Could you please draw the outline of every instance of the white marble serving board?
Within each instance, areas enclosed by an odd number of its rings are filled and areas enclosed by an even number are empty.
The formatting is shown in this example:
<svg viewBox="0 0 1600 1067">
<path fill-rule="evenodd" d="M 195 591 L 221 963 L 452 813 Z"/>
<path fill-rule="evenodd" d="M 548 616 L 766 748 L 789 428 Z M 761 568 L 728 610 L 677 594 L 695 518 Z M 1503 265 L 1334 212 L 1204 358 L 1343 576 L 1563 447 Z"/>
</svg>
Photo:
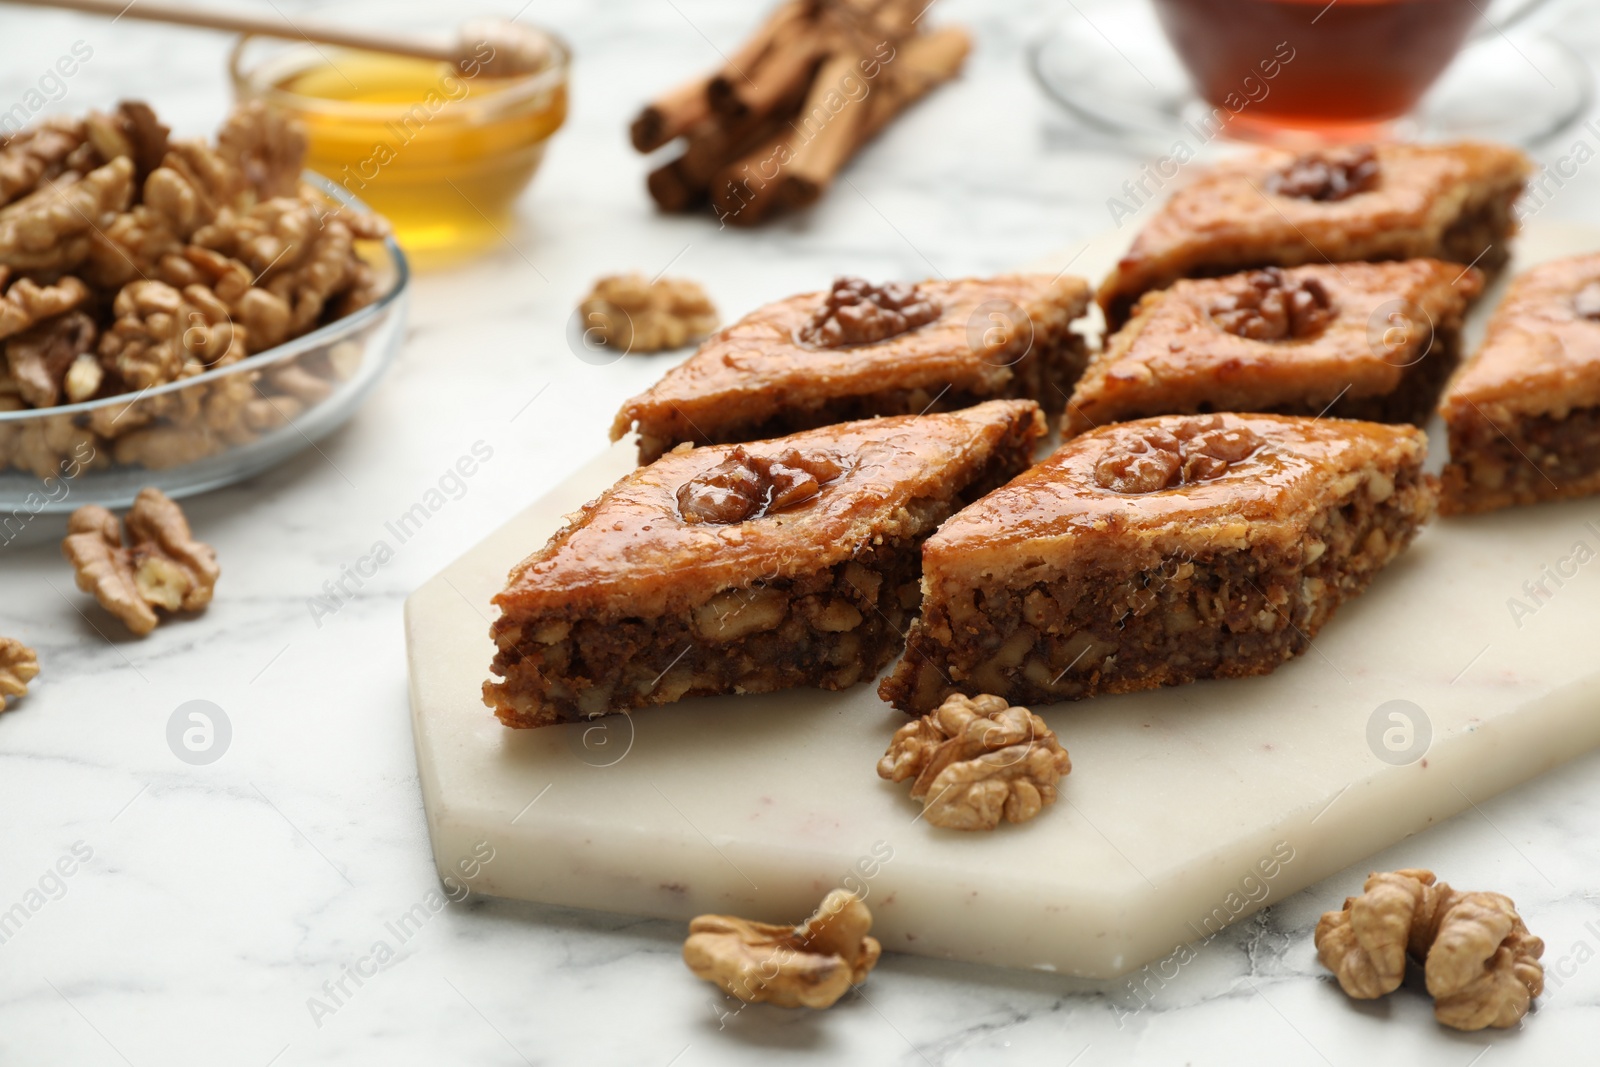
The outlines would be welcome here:
<svg viewBox="0 0 1600 1067">
<path fill-rule="evenodd" d="M 491 600 L 513 564 L 543 543 L 564 517 L 632 468 L 632 446 L 623 442 L 596 458 L 413 594 L 405 605 L 415 746 L 435 857 L 441 873 L 489 894 L 681 920 L 706 911 L 793 922 L 837 884 L 863 891 L 875 915 L 874 933 L 893 951 L 1104 978 L 1190 949 L 1180 947 L 1600 743 L 1600 498 L 1436 523 L 1358 600 L 1344 606 L 1306 654 L 1269 675 L 1037 708 L 1072 754 L 1060 802 L 1031 823 L 973 835 L 928 827 L 903 786 L 880 781 L 873 766 L 902 717 L 877 699 L 874 687 L 693 700 L 582 725 L 507 731 L 479 701 L 490 657 Z M 1600 246 L 1595 230 L 1532 226 L 1519 241 L 1518 266 Z M 1073 271 L 1096 277 L 1122 247 L 1114 235 L 1076 252 Z M 487 841 L 494 862 L 475 864 Z"/>
</svg>

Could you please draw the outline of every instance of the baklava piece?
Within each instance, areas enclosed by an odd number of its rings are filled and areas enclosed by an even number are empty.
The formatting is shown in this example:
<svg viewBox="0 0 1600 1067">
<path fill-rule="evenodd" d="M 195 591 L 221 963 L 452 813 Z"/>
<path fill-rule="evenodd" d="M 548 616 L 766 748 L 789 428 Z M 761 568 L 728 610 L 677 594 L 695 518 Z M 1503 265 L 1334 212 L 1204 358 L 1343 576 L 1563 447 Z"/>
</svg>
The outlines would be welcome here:
<svg viewBox="0 0 1600 1067">
<path fill-rule="evenodd" d="M 1600 493 L 1600 254 L 1554 261 L 1537 267 L 1516 278 L 1490 322 L 1482 346 L 1450 384 L 1440 407 L 1449 435 L 1450 459 L 1443 473 L 1445 513 L 1479 512 L 1542 500 Z"/>
<path fill-rule="evenodd" d="M 1265 266 L 1295 266 L 1307 263 L 1432 258 L 1473 265 L 1491 273 L 1506 262 L 1516 223 L 1512 208 L 1533 168 L 1530 159 L 1512 147 L 1465 142 L 1439 145 L 1394 144 L 1344 147 L 1300 154 L 1278 149 L 1263 150 L 1216 167 L 1174 194 L 1143 230 L 1099 290 L 1099 301 L 1113 330 L 1125 323 L 1143 292 L 1167 287 L 1180 278 L 1217 276 Z"/>
<path fill-rule="evenodd" d="M 840 278 L 829 292 L 806 294 L 765 306 L 708 338 L 695 355 L 620 409 L 611 431 L 613 441 L 637 429 L 640 463 L 648 463 L 680 443 L 709 444 L 757 440 L 860 418 L 956 410 L 994 398 L 1033 398 L 1051 412 L 1060 411 L 1087 359 L 1083 339 L 1069 328 L 1087 310 L 1091 294 L 1080 278 L 1015 274 L 996 278 L 872 285 L 860 279 Z"/>
<path fill-rule="evenodd" d="M 1234 411 L 1318 415 L 1389 422 L 1426 423 L 1457 360 L 1462 316 L 1483 285 L 1480 272 L 1456 264 L 1424 259 L 1385 263 L 1318 264 L 1286 269 L 1271 267 L 1221 278 L 1183 281 L 1143 296 L 1133 319 L 1092 358 L 1067 408 L 1063 431 L 1070 436 L 1109 423 L 1158 415 Z"/>
<path fill-rule="evenodd" d="M 484 700 L 508 727 L 538 727 L 709 694 L 768 691 L 806 685 L 837 690 L 870 679 L 896 654 L 918 602 L 921 542 L 948 516 L 1025 468 L 1044 429 L 1043 415 L 1032 401 L 993 401 L 954 413 L 860 421 L 763 442 L 678 450 L 627 476 L 576 515 L 545 547 L 517 566 L 496 602 L 502 613 L 490 632 L 498 647 Z"/>
<path fill-rule="evenodd" d="M 1222 677 L 1264 674 L 1303 651 L 1341 602 L 1362 592 L 1377 571 L 1403 550 L 1436 507 L 1437 482 L 1422 471 L 1426 437 L 1414 427 L 1290 416 L 1217 414 L 1161 417 L 1107 427 L 1070 440 L 1047 460 L 952 518 L 924 545 L 921 616 L 908 635 L 906 654 L 878 692 L 908 714 L 926 714 L 952 693 L 999 695 L 1014 704 L 1039 704 Z"/>
</svg>

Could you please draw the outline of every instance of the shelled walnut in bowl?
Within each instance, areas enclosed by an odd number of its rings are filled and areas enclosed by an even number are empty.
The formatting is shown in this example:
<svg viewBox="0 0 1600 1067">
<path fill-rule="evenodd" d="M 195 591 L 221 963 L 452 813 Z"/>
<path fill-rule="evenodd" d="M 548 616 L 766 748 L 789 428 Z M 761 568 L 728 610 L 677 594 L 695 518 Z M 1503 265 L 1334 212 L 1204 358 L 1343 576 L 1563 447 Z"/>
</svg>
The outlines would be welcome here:
<svg viewBox="0 0 1600 1067">
<path fill-rule="evenodd" d="M 284 448 L 250 451 L 263 438 L 375 374 L 384 346 L 397 343 L 404 264 L 383 220 L 301 170 L 306 140 L 296 125 L 257 103 L 235 109 L 212 142 L 172 138 L 147 105 L 125 101 L 112 112 L 51 119 L 0 142 L 0 511 L 38 480 L 111 477 L 127 467 L 167 471 L 215 459 L 206 470 L 166 479 L 163 487 L 181 492 L 222 483 L 281 458 Z M 130 500 L 131 473 L 93 498 Z M 281 434 L 304 443 L 332 426 L 312 425 Z"/>
</svg>

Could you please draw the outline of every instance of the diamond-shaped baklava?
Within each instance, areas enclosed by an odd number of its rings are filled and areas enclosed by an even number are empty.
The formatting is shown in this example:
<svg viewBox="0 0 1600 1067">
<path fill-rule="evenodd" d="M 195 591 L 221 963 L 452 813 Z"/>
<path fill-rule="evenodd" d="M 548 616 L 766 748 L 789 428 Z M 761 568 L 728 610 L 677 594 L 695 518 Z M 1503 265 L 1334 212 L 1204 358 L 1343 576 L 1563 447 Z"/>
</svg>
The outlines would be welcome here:
<svg viewBox="0 0 1600 1067">
<path fill-rule="evenodd" d="M 1032 401 L 992 401 L 956 412 L 858 421 L 765 441 L 677 450 L 631 473 L 580 512 L 544 547 L 512 570 L 507 588 L 494 599 L 502 614 L 490 631 L 498 647 L 484 699 L 507 726 L 531 727 L 578 720 L 699 695 L 765 691 L 807 685 L 836 690 L 873 678 L 898 649 L 917 602 L 921 542 L 953 512 L 1026 468 L 1044 428 L 1043 414 Z"/>
<path fill-rule="evenodd" d="M 1427 259 L 1382 263 L 1318 264 L 1286 269 L 1270 268 L 1220 278 L 1176 281 L 1170 288 L 1145 294 L 1133 318 L 1094 355 L 1068 406 L 1063 427 L 1069 436 L 1109 423 L 1165 414 L 1241 411 L 1315 415 L 1423 424 L 1430 418 L 1440 391 L 1458 360 L 1458 335 L 1463 314 L 1483 286 L 1480 272 L 1451 263 Z"/>
<path fill-rule="evenodd" d="M 1144 292 L 1169 286 L 1179 278 L 1214 276 L 1265 266 L 1292 266 L 1315 262 L 1437 258 L 1495 271 L 1509 256 L 1508 239 L 1517 227 L 1512 208 L 1533 168 L 1530 159 L 1514 148 L 1484 143 L 1466 142 L 1436 145 L 1398 144 L 1347 147 L 1300 153 L 1276 149 L 1261 150 L 1214 167 L 1174 194 L 1149 222 L 1098 292 L 1111 329 L 1121 327 Z"/>
<path fill-rule="evenodd" d="M 708 338 L 696 354 L 621 408 L 612 427 L 613 441 L 637 428 L 640 462 L 649 462 L 682 442 L 701 444 L 756 440 L 859 418 L 953 410 L 995 398 L 1033 398 L 1051 412 L 1060 410 L 1086 360 L 1084 340 L 1069 327 L 1087 310 L 1091 293 L 1082 279 L 1044 275 L 1011 276 L 875 286 L 858 279 L 839 279 L 829 292 L 804 294 L 760 308 Z"/>
<path fill-rule="evenodd" d="M 1216 414 L 1160 417 L 1106 427 L 1070 440 L 1045 461 L 951 518 L 924 546 L 921 615 L 908 636 L 905 656 L 880 686 L 880 695 L 906 713 L 925 714 L 953 693 L 990 693 L 1026 705 L 1268 672 L 1302 651 L 1343 601 L 1364 591 L 1376 572 L 1403 550 L 1436 507 L 1437 481 L 1422 471 L 1426 437 L 1415 427 L 1289 416 Z"/>
<path fill-rule="evenodd" d="M 1443 473 L 1445 512 L 1476 512 L 1542 500 L 1600 493 L 1600 253 L 1542 264 L 1517 277 L 1489 324 L 1483 344 L 1448 387 L 1440 408 L 1449 432 L 1450 460 Z"/>
</svg>

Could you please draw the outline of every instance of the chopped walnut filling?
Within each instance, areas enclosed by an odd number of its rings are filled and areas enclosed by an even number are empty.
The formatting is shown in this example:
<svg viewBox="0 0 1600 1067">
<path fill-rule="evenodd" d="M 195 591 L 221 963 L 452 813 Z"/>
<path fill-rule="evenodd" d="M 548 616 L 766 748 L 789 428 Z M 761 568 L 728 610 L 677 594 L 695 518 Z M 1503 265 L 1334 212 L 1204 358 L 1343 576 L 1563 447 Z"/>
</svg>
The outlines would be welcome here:
<svg viewBox="0 0 1600 1067">
<path fill-rule="evenodd" d="M 931 825 L 960 830 L 993 830 L 1001 820 L 1024 822 L 1056 800 L 1059 780 L 1071 771 L 1070 758 L 1048 726 L 1026 708 L 1014 707 L 1001 697 L 986 694 L 971 698 L 956 693 L 934 711 L 899 728 L 878 765 L 879 776 L 896 782 L 914 778 L 910 796 L 924 802 L 924 816 Z"/>
<path fill-rule="evenodd" d="M 1587 284 L 1573 296 L 1573 310 L 1578 316 L 1594 321 L 1600 321 L 1600 280 Z"/>
<path fill-rule="evenodd" d="M 1304 153 L 1268 181 L 1268 191 L 1282 196 L 1318 201 L 1336 201 L 1377 188 L 1380 176 L 1380 165 L 1373 147 L 1368 144 L 1344 148 Z"/>
<path fill-rule="evenodd" d="M 27 694 L 27 684 L 39 674 L 39 667 L 36 653 L 16 639 L 0 636 L 0 711 L 6 710 L 8 698 L 19 698 Z"/>
<path fill-rule="evenodd" d="M 631 353 L 648 353 L 680 348 L 711 333 L 718 324 L 717 311 L 702 287 L 692 280 L 664 278 L 652 282 L 639 274 L 602 277 L 579 305 L 580 323 L 587 336 L 592 335 L 602 344 Z"/>
<path fill-rule="evenodd" d="M 1509 898 L 1496 893 L 1458 891 L 1436 880 L 1431 870 L 1408 869 L 1371 874 L 1358 897 L 1347 898 L 1343 910 L 1324 913 L 1316 926 L 1315 943 L 1320 959 L 1334 974 L 1347 994 L 1358 999 L 1375 999 L 1395 990 L 1402 984 L 1408 957 L 1423 964 L 1427 988 L 1435 1000 L 1435 1017 L 1446 1026 L 1467 1031 L 1514 1026 L 1543 989 L 1542 940 L 1530 934 Z"/>
<path fill-rule="evenodd" d="M 893 282 L 875 286 L 861 278 L 845 277 L 836 279 L 825 301 L 798 330 L 798 338 L 802 343 L 831 348 L 882 341 L 935 321 L 942 315 L 942 305 L 937 299 L 927 295 L 914 283 Z"/>
<path fill-rule="evenodd" d="M 811 918 L 796 926 L 761 923 L 725 915 L 700 915 L 691 921 L 682 956 L 693 973 L 745 1002 L 764 1002 L 783 1007 L 829 1008 L 853 986 L 863 982 L 881 954 L 880 942 L 868 935 L 873 921 L 869 910 L 854 893 L 837 888 L 827 895 Z"/>
<path fill-rule="evenodd" d="M 1192 417 L 1174 432 L 1155 427 L 1117 438 L 1096 463 L 1095 482 L 1102 488 L 1118 493 L 1139 494 L 1154 492 L 1214 479 L 1226 473 L 1232 465 L 1248 459 L 1263 445 L 1261 438 L 1247 427 L 1228 428 L 1220 415 Z"/>
<path fill-rule="evenodd" d="M 1211 317 L 1220 328 L 1243 338 L 1265 341 L 1304 340 L 1320 334 L 1334 318 L 1336 312 L 1329 294 L 1319 278 L 1293 280 L 1280 268 L 1270 267 L 1245 274 L 1233 293 L 1211 308 Z"/>
<path fill-rule="evenodd" d="M 78 588 L 90 593 L 137 636 L 145 636 L 158 625 L 157 607 L 169 612 L 202 610 L 211 600 L 220 573 L 212 547 L 194 539 L 180 506 L 154 488 L 142 489 L 127 516 L 127 529 L 132 543 L 124 546 L 122 528 L 110 510 L 91 504 L 74 511 L 68 522 L 68 535 L 62 543 L 63 553 L 75 569 Z"/>
<path fill-rule="evenodd" d="M 751 452 L 737 445 L 722 463 L 682 484 L 676 493 L 680 514 L 690 523 L 736 524 L 797 505 L 814 498 L 825 484 L 839 477 L 845 468 L 840 458 L 829 453 L 788 448 L 769 457 Z"/>
</svg>

